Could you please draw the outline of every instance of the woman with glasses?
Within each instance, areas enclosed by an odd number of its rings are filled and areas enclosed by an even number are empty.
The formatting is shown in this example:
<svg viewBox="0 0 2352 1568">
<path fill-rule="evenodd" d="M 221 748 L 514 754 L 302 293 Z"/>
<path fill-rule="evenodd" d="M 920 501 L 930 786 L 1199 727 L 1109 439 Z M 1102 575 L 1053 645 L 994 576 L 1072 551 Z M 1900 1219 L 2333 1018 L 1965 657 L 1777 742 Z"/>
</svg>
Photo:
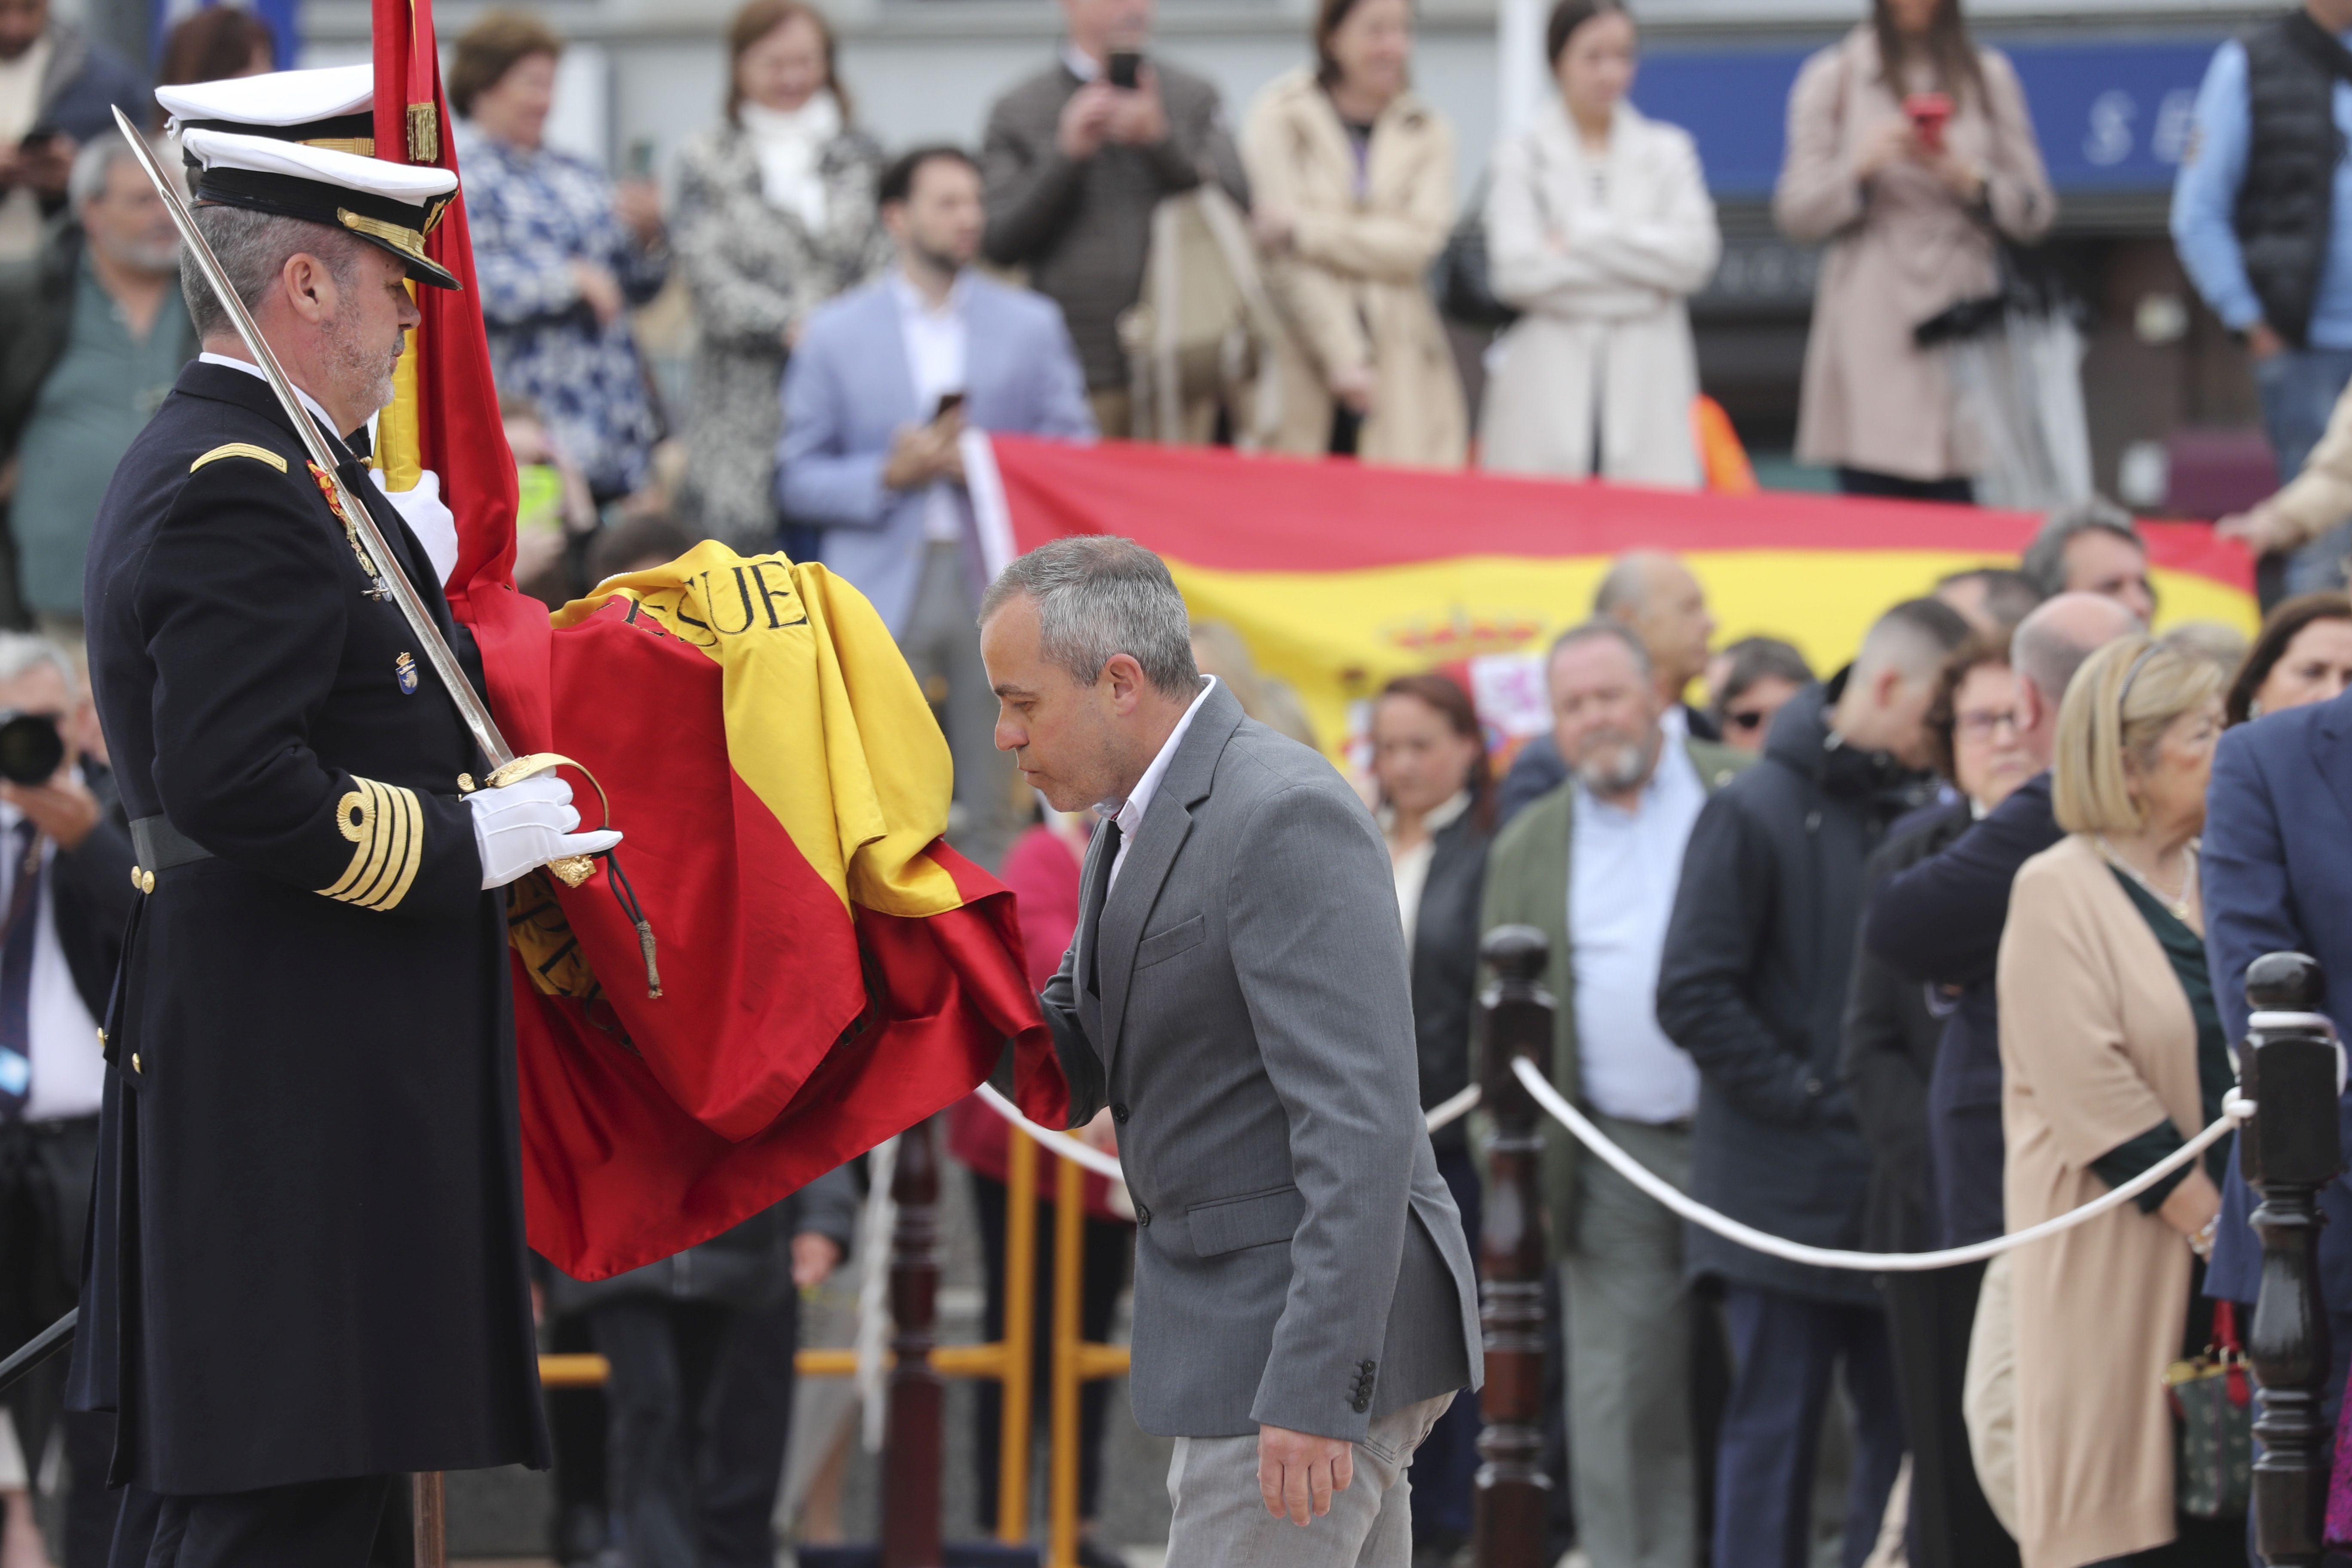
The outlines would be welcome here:
<svg viewBox="0 0 2352 1568">
<path fill-rule="evenodd" d="M 2017 1551 L 1985 1500 L 1972 1466 L 1960 1413 L 1969 1332 L 1984 1268 L 1978 1265 L 1926 1273 L 1892 1274 L 1883 1279 L 1898 1399 L 1912 1461 L 1907 1537 L 1913 1568 L 2014 1568 Z M 1912 984 L 1864 947 L 1857 953 L 1844 1023 L 1843 1073 L 1874 1163 L 1863 1245 L 1873 1251 L 1927 1250 L 1939 1244 L 1932 1196 L 1927 1099 L 1929 1074 L 1955 998 L 1940 988 Z M 1943 851 L 2038 770 L 2018 734 L 2017 690 L 2007 636 L 1980 635 L 1953 655 L 1940 679 L 1926 721 L 1938 771 L 1958 794 L 1897 822 L 1866 869 L 1870 886 Z"/>
<path fill-rule="evenodd" d="M 2015 881 L 1997 965 L 2008 1226 L 2021 1231 L 2074 1209 L 2147 1172 L 2217 1117 L 2234 1076 L 2207 958 L 2198 857 L 2214 754 L 2223 726 L 2222 672 L 2201 653 L 2134 634 L 2093 653 L 2069 685 L 2060 710 L 2053 758 L 2053 806 L 2065 839 L 2025 863 Z M 2168 1363 L 2211 1342 L 2211 1305 L 2199 1291 L 2215 1234 L 2225 1142 L 2118 1208 L 2008 1257 L 2014 1343 L 2016 1537 L 2033 1568 L 2099 1563 L 2242 1564 L 2243 1522 L 2186 1518 L 2175 1510 L 2176 1439 L 2163 1380 Z"/>
<path fill-rule="evenodd" d="M 1752 637 L 1734 642 L 1708 661 L 1709 712 L 1719 727 L 1723 742 L 1743 751 L 1761 752 L 1773 714 L 1785 703 L 1816 679 L 1801 652 L 1790 644 L 1774 637 Z"/>
</svg>

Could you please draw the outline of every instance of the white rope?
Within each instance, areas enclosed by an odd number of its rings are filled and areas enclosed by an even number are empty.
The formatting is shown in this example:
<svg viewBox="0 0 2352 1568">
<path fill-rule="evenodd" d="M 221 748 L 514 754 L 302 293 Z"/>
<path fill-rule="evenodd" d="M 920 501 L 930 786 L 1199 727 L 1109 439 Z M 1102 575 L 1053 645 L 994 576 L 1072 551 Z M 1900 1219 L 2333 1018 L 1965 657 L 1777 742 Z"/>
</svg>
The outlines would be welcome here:
<svg viewBox="0 0 2352 1568">
<path fill-rule="evenodd" d="M 2255 1106 L 2233 1089 L 2224 1099 L 2221 1116 L 2151 1168 L 2087 1204 L 2031 1227 L 1969 1246 L 1921 1253 L 1874 1253 L 1819 1247 L 1791 1242 L 1752 1228 L 1694 1201 L 1627 1154 L 1556 1090 L 1528 1058 L 1520 1057 L 1511 1064 L 1521 1084 L 1537 1102 L 1630 1183 L 1681 1217 L 1760 1253 L 1804 1265 L 1866 1272 L 1926 1271 L 1979 1261 L 2078 1226 L 2130 1200 L 2189 1162 L 2253 1113 Z"/>
<path fill-rule="evenodd" d="M 1123 1170 L 1118 1160 L 1066 1133 L 1044 1127 L 1029 1120 L 1019 1109 L 992 1086 L 982 1082 L 977 1091 L 983 1103 L 1045 1149 L 1113 1182 L 1123 1182 Z M 1465 1114 L 1480 1101 L 1480 1088 L 1474 1083 L 1428 1111 L 1426 1118 L 1428 1130 L 1433 1131 Z"/>
</svg>

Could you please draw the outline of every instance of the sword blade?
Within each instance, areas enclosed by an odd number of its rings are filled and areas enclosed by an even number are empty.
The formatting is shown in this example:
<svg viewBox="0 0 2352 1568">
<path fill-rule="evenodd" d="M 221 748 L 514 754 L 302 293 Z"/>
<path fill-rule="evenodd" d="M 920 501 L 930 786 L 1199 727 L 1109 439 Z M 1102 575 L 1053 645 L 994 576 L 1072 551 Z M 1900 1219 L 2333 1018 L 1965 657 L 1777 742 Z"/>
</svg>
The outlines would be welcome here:
<svg viewBox="0 0 2352 1568">
<path fill-rule="evenodd" d="M 123 137 L 163 201 L 184 242 L 304 444 L 310 459 L 333 485 L 345 514 L 366 545 L 394 599 L 466 724 L 495 771 L 516 758 L 488 708 L 467 678 L 420 595 L 407 578 L 370 511 L 342 477 L 338 460 L 235 289 L 182 196 L 178 184 L 161 167 L 146 138 L 118 106 L 112 110 Z"/>
</svg>

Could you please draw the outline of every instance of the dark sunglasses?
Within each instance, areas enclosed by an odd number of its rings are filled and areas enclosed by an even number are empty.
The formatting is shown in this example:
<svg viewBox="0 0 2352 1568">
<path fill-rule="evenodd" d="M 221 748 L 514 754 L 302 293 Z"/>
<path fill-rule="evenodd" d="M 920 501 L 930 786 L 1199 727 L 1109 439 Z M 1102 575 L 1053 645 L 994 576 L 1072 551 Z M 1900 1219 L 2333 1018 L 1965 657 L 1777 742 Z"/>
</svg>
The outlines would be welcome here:
<svg viewBox="0 0 2352 1568">
<path fill-rule="evenodd" d="M 1749 731 L 1760 728 L 1770 715 L 1765 710 L 1727 710 L 1723 716 L 1726 724 L 1741 731 Z"/>
</svg>

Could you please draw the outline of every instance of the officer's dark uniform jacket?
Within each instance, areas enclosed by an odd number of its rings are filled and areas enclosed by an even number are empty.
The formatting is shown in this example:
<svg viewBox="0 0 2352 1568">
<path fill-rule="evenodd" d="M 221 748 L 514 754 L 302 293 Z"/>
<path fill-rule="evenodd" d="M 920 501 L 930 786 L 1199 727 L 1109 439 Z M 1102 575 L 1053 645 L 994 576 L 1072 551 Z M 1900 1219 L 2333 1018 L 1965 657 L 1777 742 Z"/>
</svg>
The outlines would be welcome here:
<svg viewBox="0 0 2352 1568">
<path fill-rule="evenodd" d="M 189 842 L 150 866 L 114 1001 L 93 1239 L 73 1373 L 75 1404 L 121 1413 L 114 1479 L 175 1494 L 227 1491 L 328 1478 L 546 1462 L 524 1263 L 516 1089 L 503 911 L 487 892 L 459 777 L 485 765 L 397 607 L 375 584 L 265 383 L 238 370 L 194 363 L 119 465 L 97 521 L 85 584 L 92 685 L 131 817 L 163 817 Z M 421 546 L 370 485 L 361 494 L 447 637 L 469 657 Z"/>
</svg>

